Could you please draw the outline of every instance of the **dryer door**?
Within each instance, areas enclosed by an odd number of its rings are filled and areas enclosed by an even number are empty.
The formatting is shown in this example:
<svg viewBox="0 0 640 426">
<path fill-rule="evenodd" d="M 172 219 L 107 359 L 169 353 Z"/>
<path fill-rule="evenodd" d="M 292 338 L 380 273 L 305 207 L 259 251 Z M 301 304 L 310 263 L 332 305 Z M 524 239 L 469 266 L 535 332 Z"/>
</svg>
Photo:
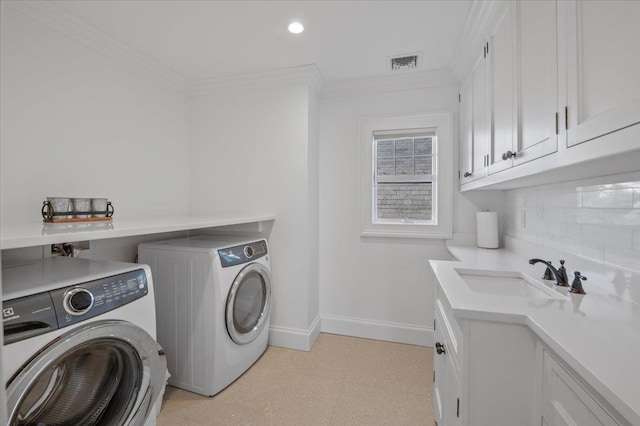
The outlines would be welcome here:
<svg viewBox="0 0 640 426">
<path fill-rule="evenodd" d="M 161 348 L 151 336 L 139 327 L 124 321 L 99 321 L 76 328 L 51 342 L 25 364 L 7 384 L 8 413 L 9 425 L 142 425 L 152 412 L 152 408 L 165 382 L 166 360 Z"/>
<path fill-rule="evenodd" d="M 241 270 L 231 286 L 226 305 L 226 323 L 228 332 L 232 340 L 238 344 L 245 344 L 255 340 L 268 323 L 270 309 L 271 287 L 270 271 L 263 265 L 259 263 L 250 263 Z"/>
</svg>

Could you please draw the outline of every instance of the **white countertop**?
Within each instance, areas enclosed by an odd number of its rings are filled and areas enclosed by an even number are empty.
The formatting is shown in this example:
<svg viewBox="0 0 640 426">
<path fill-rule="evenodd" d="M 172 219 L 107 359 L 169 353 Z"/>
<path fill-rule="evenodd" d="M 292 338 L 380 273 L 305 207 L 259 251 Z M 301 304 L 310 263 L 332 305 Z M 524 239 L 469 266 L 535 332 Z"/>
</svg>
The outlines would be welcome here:
<svg viewBox="0 0 640 426">
<path fill-rule="evenodd" d="M 264 222 L 276 220 L 274 216 L 234 217 L 196 216 L 166 216 L 162 217 L 152 217 L 135 220 L 124 220 L 116 218 L 109 222 L 63 223 L 46 223 L 35 221 L 2 225 L 0 249 L 10 249 L 60 243 L 74 241 L 95 240 L 122 237 L 188 230 L 211 228 L 232 225 Z"/>
<path fill-rule="evenodd" d="M 555 287 L 552 282 L 545 282 L 539 278 L 545 270 L 544 264 L 529 265 L 527 258 L 505 249 L 496 250 L 465 246 L 448 246 L 449 251 L 459 261 L 429 261 L 456 316 L 460 318 L 485 320 L 525 324 L 549 347 L 554 351 L 631 423 L 640 425 L 640 369 L 637 365 L 640 360 L 640 305 L 624 297 L 630 286 L 640 291 L 640 282 L 628 282 L 637 280 L 637 274 L 629 274 L 595 265 L 591 271 L 585 264 L 580 265 L 581 271 L 589 280 L 582 283 L 587 295 L 568 294 L 567 287 Z M 473 292 L 456 272 L 456 268 L 465 269 L 498 270 L 520 272 L 564 296 L 559 300 L 490 295 Z M 570 282 L 573 278 L 573 269 L 567 265 Z M 532 257 L 547 257 L 542 253 L 532 253 Z"/>
</svg>

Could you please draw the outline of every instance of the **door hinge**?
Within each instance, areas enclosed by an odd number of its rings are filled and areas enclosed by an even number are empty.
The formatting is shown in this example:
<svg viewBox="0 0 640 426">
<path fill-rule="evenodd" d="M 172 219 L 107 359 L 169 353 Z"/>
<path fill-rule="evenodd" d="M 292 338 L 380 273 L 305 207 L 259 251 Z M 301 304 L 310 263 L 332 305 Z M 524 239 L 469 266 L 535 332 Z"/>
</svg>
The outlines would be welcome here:
<svg viewBox="0 0 640 426">
<path fill-rule="evenodd" d="M 557 136 L 559 133 L 559 114 L 560 113 L 556 112 L 555 117 L 555 132 Z"/>
<path fill-rule="evenodd" d="M 565 106 L 565 129 L 568 130 L 568 106 Z"/>
<path fill-rule="evenodd" d="M 460 415 L 460 401 L 458 397 L 457 400 L 457 412 L 456 416 L 459 417 Z"/>
<path fill-rule="evenodd" d="M 489 44 L 487 41 L 486 46 L 486 52 L 488 56 L 489 53 Z"/>
<path fill-rule="evenodd" d="M 436 373 L 434 369 L 433 374 L 433 381 L 435 384 Z"/>
<path fill-rule="evenodd" d="M 486 58 L 487 54 L 486 46 L 483 46 L 484 58 Z"/>
<path fill-rule="evenodd" d="M 461 94 L 459 94 L 459 102 L 461 102 Z"/>
</svg>

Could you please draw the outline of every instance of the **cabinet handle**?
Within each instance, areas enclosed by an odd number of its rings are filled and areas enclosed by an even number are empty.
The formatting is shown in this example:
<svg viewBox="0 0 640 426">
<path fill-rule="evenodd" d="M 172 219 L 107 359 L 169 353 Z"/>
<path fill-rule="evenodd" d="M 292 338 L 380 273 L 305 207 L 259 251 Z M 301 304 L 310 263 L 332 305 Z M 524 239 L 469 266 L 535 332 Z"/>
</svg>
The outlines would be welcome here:
<svg viewBox="0 0 640 426">
<path fill-rule="evenodd" d="M 507 152 L 502 154 L 502 159 L 505 160 L 509 159 L 513 157 L 515 158 L 517 156 L 517 152 L 515 151 L 507 151 Z"/>
<path fill-rule="evenodd" d="M 463 176 L 466 178 L 467 177 L 469 177 L 473 174 L 469 172 L 465 172 Z"/>
<path fill-rule="evenodd" d="M 436 342 L 436 350 L 438 355 L 443 354 L 445 353 L 445 349 L 443 344 L 439 342 Z"/>
</svg>

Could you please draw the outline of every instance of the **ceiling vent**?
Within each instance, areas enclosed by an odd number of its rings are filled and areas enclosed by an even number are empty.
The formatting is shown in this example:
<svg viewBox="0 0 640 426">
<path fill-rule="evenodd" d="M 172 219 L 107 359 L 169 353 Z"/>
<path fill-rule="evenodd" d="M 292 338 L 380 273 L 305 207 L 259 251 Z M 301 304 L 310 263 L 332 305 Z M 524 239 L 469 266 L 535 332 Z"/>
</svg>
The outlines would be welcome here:
<svg viewBox="0 0 640 426">
<path fill-rule="evenodd" d="M 387 57 L 388 71 L 394 73 L 399 72 L 416 70 L 421 67 L 421 55 L 418 53 L 411 53 L 397 56 Z"/>
</svg>

